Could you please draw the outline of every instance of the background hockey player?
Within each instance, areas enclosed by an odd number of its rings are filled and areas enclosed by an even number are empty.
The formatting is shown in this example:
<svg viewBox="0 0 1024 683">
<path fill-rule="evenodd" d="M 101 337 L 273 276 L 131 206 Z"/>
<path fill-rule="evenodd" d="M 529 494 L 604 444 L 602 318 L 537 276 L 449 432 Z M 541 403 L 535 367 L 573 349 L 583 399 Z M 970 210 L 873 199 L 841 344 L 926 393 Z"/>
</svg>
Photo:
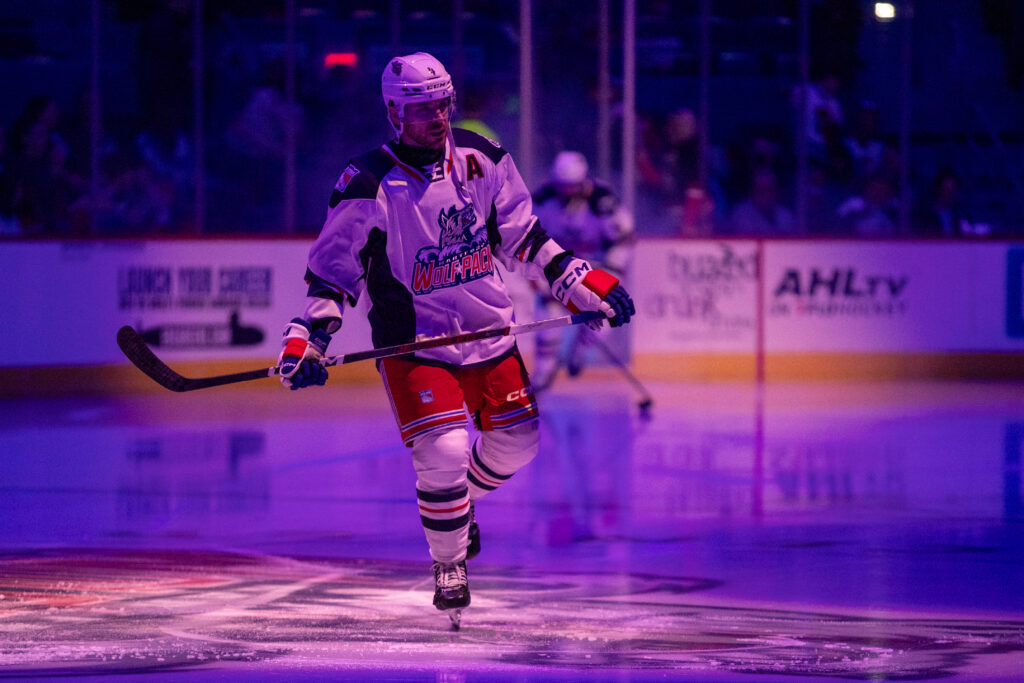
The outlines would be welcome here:
<svg viewBox="0 0 1024 683">
<path fill-rule="evenodd" d="M 548 281 L 554 297 L 572 311 L 601 311 L 616 326 L 627 323 L 634 311 L 633 302 L 614 277 L 566 251 L 546 234 L 533 214 L 531 197 L 507 151 L 476 133 L 450 128 L 456 93 L 444 65 L 428 54 L 418 53 L 390 60 L 382 75 L 382 94 L 396 138 L 350 162 L 333 189 L 325 225 L 310 250 L 307 273 L 308 297 L 304 314 L 288 323 L 279 363 L 283 383 L 293 389 L 325 383 L 328 374 L 319 361 L 348 309 L 364 294 L 369 297 L 369 319 L 375 348 L 417 339 L 506 326 L 512 321 L 512 301 L 493 263 L 498 258 L 508 269 Z M 465 560 L 480 551 L 473 503 L 497 488 L 534 457 L 538 448 L 537 405 L 514 338 L 505 336 L 383 360 L 378 365 L 404 443 L 410 447 L 417 478 L 418 507 L 432 558 L 435 581 L 434 605 L 457 613 L 470 602 Z M 468 420 L 472 418 L 481 435 L 470 444 Z"/>
<path fill-rule="evenodd" d="M 550 180 L 534 194 L 534 210 L 549 236 L 577 256 L 619 278 L 623 278 L 632 256 L 634 239 L 632 217 L 608 186 L 590 177 L 586 158 L 579 152 L 563 151 L 556 156 L 551 169 Z M 532 379 L 535 390 L 543 390 L 551 384 L 561 364 L 559 358 L 564 346 L 562 330 L 544 330 L 536 335 L 536 352 Z M 567 352 L 569 374 L 574 376 L 581 372 L 586 345 L 593 340 L 603 344 L 608 328 L 597 330 L 581 327 L 568 330 Z M 543 318 L 557 315 L 562 306 L 545 287 L 534 287 L 537 292 L 537 318 Z"/>
</svg>

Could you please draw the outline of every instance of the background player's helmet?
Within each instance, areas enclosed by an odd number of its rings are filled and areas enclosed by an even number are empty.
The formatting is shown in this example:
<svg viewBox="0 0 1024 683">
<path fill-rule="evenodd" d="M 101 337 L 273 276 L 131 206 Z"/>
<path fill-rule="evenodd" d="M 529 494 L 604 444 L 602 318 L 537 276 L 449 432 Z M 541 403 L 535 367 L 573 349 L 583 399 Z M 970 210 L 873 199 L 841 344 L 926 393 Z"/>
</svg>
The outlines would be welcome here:
<svg viewBox="0 0 1024 683">
<path fill-rule="evenodd" d="M 396 57 L 389 61 L 382 74 L 382 95 L 386 107 L 396 107 L 399 120 L 398 127 L 388 118 L 397 135 L 400 135 L 406 104 L 433 101 L 451 97 L 454 108 L 455 93 L 451 77 L 441 62 L 428 53 L 419 52 L 409 55 Z"/>
<path fill-rule="evenodd" d="M 554 183 L 561 185 L 576 185 L 581 184 L 586 180 L 588 173 L 588 164 L 583 154 L 575 151 L 564 151 L 557 154 L 553 163 L 551 173 L 551 178 Z"/>
</svg>

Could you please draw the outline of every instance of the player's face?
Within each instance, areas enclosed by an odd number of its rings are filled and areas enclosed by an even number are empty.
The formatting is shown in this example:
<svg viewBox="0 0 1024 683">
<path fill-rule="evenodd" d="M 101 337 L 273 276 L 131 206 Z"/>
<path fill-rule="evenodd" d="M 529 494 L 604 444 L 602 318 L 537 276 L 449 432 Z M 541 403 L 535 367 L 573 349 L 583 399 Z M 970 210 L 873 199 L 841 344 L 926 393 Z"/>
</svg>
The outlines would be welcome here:
<svg viewBox="0 0 1024 683">
<path fill-rule="evenodd" d="M 402 139 L 408 144 L 429 149 L 440 149 L 444 147 L 450 123 L 451 103 L 450 97 L 439 101 L 407 104 L 405 108 L 405 116 Z"/>
</svg>

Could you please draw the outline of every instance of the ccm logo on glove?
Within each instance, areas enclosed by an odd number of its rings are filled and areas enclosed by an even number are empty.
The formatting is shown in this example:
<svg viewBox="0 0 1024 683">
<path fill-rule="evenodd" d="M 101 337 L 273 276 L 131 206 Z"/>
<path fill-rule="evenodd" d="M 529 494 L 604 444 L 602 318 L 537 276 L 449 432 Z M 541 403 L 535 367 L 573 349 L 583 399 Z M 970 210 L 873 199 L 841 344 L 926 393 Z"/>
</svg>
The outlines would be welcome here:
<svg viewBox="0 0 1024 683">
<path fill-rule="evenodd" d="M 607 317 L 614 328 L 628 322 L 636 310 L 630 295 L 621 287 L 618 279 L 606 271 L 592 268 L 588 262 L 571 256 L 567 251 L 554 265 L 556 272 L 550 281 L 552 295 L 574 314 L 584 311 L 599 311 Z M 600 326 L 600 320 L 593 325 Z"/>
</svg>

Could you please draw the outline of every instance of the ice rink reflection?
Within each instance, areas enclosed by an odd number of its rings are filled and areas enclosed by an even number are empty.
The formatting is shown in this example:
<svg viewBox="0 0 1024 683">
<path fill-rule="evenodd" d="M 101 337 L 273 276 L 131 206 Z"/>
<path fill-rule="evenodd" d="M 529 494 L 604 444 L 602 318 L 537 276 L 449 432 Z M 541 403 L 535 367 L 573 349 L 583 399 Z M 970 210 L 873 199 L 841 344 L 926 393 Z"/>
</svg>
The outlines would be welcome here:
<svg viewBox="0 0 1024 683">
<path fill-rule="evenodd" d="M 266 677 L 413 680 L 648 680 L 665 676 L 698 680 L 914 679 L 1012 680 L 1024 667 L 1024 523 L 1020 466 L 1024 440 L 1024 404 L 1019 385 L 961 383 L 770 385 L 763 393 L 746 384 L 652 384 L 656 402 L 652 420 L 641 420 L 627 389 L 611 379 L 568 382 L 543 397 L 542 450 L 537 460 L 478 507 L 485 552 L 469 565 L 474 600 L 457 635 L 430 605 L 429 559 L 413 501 L 414 475 L 379 387 L 337 386 L 314 395 L 283 394 L 268 388 L 67 400 L 5 401 L 0 439 L 0 676 L 109 674 Z"/>
</svg>

